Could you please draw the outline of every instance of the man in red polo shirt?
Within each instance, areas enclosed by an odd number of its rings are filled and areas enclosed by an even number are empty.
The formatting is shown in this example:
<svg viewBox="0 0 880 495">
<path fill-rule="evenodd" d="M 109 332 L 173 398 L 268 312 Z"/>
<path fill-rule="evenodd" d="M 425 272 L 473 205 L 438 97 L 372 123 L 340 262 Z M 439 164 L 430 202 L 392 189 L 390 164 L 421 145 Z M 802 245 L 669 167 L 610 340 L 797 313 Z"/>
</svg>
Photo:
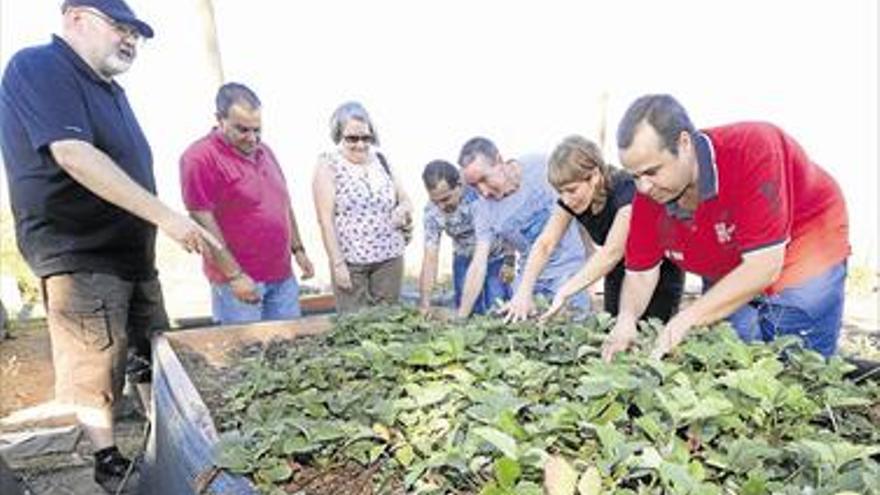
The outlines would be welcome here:
<svg viewBox="0 0 880 495">
<path fill-rule="evenodd" d="M 800 145 L 772 124 L 749 122 L 696 131 L 683 107 L 669 95 L 648 95 L 635 100 L 624 116 L 616 134 L 622 163 L 638 183 L 626 253 L 626 273 L 619 317 L 602 351 L 605 360 L 629 346 L 635 337 L 637 318 L 642 314 L 657 281 L 659 262 L 665 257 L 704 279 L 704 295 L 670 320 L 658 336 L 654 353 L 658 358 L 674 348 L 693 326 L 709 324 L 727 317 L 743 340 L 771 340 L 782 334 L 799 335 L 808 347 L 828 357 L 836 351 L 843 310 L 846 260 L 850 252 L 847 216 L 843 195 L 833 178 L 809 159 Z"/>
<path fill-rule="evenodd" d="M 313 268 L 300 238 L 284 176 L 270 148 L 260 141 L 261 125 L 261 104 L 255 93 L 243 84 L 227 83 L 220 88 L 216 97 L 217 127 L 186 150 L 180 161 L 183 199 L 194 219 L 224 242 L 223 250 L 213 249 L 209 256 L 204 256 L 204 271 L 212 286 L 212 306 L 214 319 L 222 324 L 291 319 L 300 316 L 298 283 L 292 271 L 290 259 L 292 253 L 306 280 L 313 275 Z"/>
</svg>

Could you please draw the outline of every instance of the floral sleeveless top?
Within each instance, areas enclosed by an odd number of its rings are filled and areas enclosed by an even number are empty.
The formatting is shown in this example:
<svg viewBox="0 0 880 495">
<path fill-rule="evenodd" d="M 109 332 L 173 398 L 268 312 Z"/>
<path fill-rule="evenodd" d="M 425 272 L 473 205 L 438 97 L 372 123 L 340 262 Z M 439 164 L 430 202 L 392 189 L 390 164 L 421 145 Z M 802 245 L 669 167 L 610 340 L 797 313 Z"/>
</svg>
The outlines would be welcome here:
<svg viewBox="0 0 880 495">
<path fill-rule="evenodd" d="M 379 161 L 375 153 L 371 153 L 367 164 L 355 164 L 349 161 L 338 151 L 322 154 L 322 159 L 326 160 L 334 171 L 335 193 L 335 202 L 334 219 L 339 245 L 346 262 L 359 264 L 380 262 L 395 258 L 403 255 L 406 245 L 402 232 L 393 226 L 391 214 L 396 204 L 396 191 L 391 177 Z"/>
</svg>

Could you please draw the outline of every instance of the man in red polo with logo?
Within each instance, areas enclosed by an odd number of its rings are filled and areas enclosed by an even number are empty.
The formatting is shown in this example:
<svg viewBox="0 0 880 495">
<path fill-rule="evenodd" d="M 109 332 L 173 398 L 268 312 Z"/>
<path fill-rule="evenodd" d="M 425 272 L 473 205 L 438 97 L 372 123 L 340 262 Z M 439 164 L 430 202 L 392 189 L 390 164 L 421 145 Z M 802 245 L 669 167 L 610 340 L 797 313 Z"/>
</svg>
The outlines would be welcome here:
<svg viewBox="0 0 880 495">
<path fill-rule="evenodd" d="M 261 128 L 261 104 L 255 93 L 246 86 L 238 83 L 227 83 L 220 88 L 216 97 L 217 127 L 186 150 L 180 161 L 183 199 L 193 218 L 223 242 L 223 249 L 212 249 L 210 255 L 204 257 L 204 271 L 212 286 L 212 307 L 214 319 L 222 324 L 243 323 L 256 321 L 293 319 L 300 316 L 298 283 L 292 271 L 290 259 L 292 253 L 305 279 L 313 276 L 313 268 L 300 238 L 284 176 L 270 148 L 260 140 Z"/>
<path fill-rule="evenodd" d="M 782 334 L 800 335 L 806 346 L 828 357 L 836 351 L 843 310 L 846 260 L 850 252 L 846 207 L 840 188 L 829 174 L 810 161 L 801 146 L 779 128 L 767 123 L 749 122 L 696 131 L 683 107 L 669 95 L 646 95 L 633 102 L 619 125 L 617 138 L 622 163 L 635 178 L 638 190 L 633 206 L 626 256 L 626 273 L 619 317 L 602 351 L 605 360 L 629 346 L 635 337 L 637 319 L 643 312 L 657 282 L 659 262 L 665 257 L 704 279 L 704 295 L 670 320 L 658 336 L 654 353 L 659 358 L 679 344 L 693 326 L 708 324 L 727 318 L 743 340 L 769 341 Z"/>
</svg>

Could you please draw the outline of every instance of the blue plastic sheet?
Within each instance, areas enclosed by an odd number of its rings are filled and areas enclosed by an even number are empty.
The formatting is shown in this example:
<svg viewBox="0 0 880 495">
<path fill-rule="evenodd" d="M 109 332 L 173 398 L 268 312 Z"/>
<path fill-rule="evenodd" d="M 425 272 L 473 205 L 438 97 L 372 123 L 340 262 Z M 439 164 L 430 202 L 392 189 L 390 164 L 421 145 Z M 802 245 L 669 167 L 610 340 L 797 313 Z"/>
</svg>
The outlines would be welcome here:
<svg viewBox="0 0 880 495">
<path fill-rule="evenodd" d="M 208 494 L 254 494 L 258 491 L 246 478 L 229 474 L 214 467 L 214 448 L 218 441 L 218 435 L 208 410 L 183 368 L 165 336 L 159 336 L 154 341 L 153 370 L 154 423 L 150 437 L 146 457 L 146 463 L 141 479 L 141 493 L 161 495 Z"/>
</svg>

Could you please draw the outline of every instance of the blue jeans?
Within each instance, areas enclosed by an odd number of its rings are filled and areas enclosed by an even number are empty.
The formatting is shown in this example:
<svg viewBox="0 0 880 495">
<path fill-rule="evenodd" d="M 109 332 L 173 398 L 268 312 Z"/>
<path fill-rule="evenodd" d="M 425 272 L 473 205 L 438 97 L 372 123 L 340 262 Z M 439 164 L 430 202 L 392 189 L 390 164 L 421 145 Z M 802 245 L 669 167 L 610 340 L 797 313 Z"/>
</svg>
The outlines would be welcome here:
<svg viewBox="0 0 880 495">
<path fill-rule="evenodd" d="M 836 352 L 843 314 L 845 281 L 847 270 L 845 261 L 832 267 L 821 274 L 771 296 L 761 295 L 731 314 L 727 319 L 734 327 L 742 340 L 749 342 L 760 339 L 766 343 L 782 335 L 798 335 L 805 343 L 806 347 L 829 357 Z"/>
<path fill-rule="evenodd" d="M 473 314 L 484 314 L 490 310 L 497 299 L 507 302 L 512 296 L 512 290 L 510 284 L 504 282 L 501 278 L 501 270 L 503 266 L 503 257 L 489 260 L 483 288 L 474 305 Z M 459 307 L 464 283 L 471 258 L 463 255 L 455 255 L 453 261 L 453 279 L 455 306 Z"/>
<path fill-rule="evenodd" d="M 273 320 L 286 320 L 298 318 L 301 314 L 299 303 L 299 286 L 294 276 L 277 282 L 256 282 L 257 291 L 261 298 L 260 302 L 253 304 L 243 302 L 235 297 L 229 284 L 212 284 L 212 307 L 213 319 L 221 325 Z"/>
</svg>

